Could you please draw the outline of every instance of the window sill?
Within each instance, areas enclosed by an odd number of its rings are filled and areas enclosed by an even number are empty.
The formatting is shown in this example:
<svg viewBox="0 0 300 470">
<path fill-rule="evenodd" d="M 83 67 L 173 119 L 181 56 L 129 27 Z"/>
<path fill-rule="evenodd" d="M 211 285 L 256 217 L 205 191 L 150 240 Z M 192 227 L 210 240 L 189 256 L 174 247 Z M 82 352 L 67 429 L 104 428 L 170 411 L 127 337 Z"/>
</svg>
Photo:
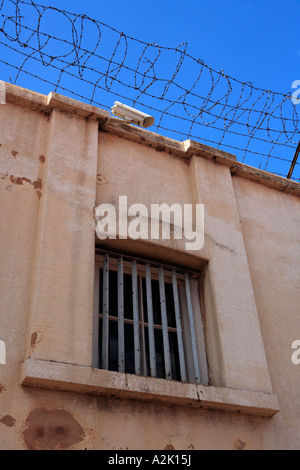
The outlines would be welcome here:
<svg viewBox="0 0 300 470">
<path fill-rule="evenodd" d="M 71 364 L 40 360 L 31 357 L 23 364 L 22 375 L 22 385 L 27 386 L 81 393 L 116 396 L 126 399 L 136 399 L 146 401 L 151 400 L 165 402 L 172 404 L 193 406 L 197 408 L 202 408 L 245 413 L 271 417 L 279 411 L 279 405 L 276 395 L 252 391 L 184 383 L 102 370 L 89 367 Z"/>
</svg>

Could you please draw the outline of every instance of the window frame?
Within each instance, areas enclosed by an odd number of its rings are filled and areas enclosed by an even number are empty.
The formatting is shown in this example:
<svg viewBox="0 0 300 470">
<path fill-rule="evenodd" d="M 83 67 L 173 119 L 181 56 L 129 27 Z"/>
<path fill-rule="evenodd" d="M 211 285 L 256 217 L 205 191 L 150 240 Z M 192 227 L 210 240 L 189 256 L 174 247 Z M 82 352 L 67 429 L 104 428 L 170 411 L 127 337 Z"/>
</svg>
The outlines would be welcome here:
<svg viewBox="0 0 300 470">
<path fill-rule="evenodd" d="M 137 281 L 137 287 L 140 295 L 143 291 L 142 284 L 142 278 L 147 282 L 147 270 L 148 268 L 151 281 L 158 281 L 160 286 L 160 276 L 162 276 L 162 284 L 172 284 L 172 296 L 174 296 L 174 283 L 177 284 L 179 317 L 181 317 L 181 324 L 182 340 L 178 339 L 178 357 L 179 363 L 175 365 L 180 369 L 180 378 L 169 378 L 165 368 L 165 377 L 159 377 L 163 380 L 170 380 L 193 384 L 209 385 L 209 380 L 207 359 L 200 299 L 200 277 L 201 273 L 147 259 L 137 257 L 118 252 L 110 251 L 106 249 L 96 248 L 95 261 L 94 294 L 93 348 L 93 354 L 92 367 L 102 370 L 112 371 L 107 364 L 99 364 L 99 349 L 101 345 L 101 338 L 99 338 L 99 319 L 104 317 L 100 303 L 100 271 L 103 267 L 105 254 L 109 255 L 109 271 L 119 272 L 119 260 L 121 260 L 123 273 L 132 276 L 132 267 L 134 262 L 136 267 Z M 146 327 L 152 326 L 153 330 L 157 329 L 164 330 L 163 319 L 160 324 L 150 323 L 150 318 L 146 323 L 143 312 L 143 301 L 139 295 L 138 306 L 138 323 L 141 351 L 141 366 L 140 373 L 136 368 L 132 375 L 140 375 L 146 377 L 159 378 L 156 373 L 152 374 L 151 364 L 148 373 L 145 364 L 145 345 Z M 118 323 L 118 331 L 121 325 L 119 315 L 108 315 L 108 321 L 114 321 Z M 166 325 L 167 332 L 173 331 L 178 334 L 179 324 L 176 317 L 176 327 Z M 123 326 L 125 323 L 134 325 L 134 318 L 129 320 L 124 318 L 123 311 Z M 125 367 L 120 367 L 120 358 L 117 372 L 125 372 Z M 198 367 L 199 372 L 195 373 L 196 367 Z M 168 336 L 168 346 L 171 344 Z M 118 347 L 120 338 L 118 335 Z M 190 293 L 187 295 L 187 288 Z M 193 362 L 197 362 L 197 366 Z"/>
</svg>

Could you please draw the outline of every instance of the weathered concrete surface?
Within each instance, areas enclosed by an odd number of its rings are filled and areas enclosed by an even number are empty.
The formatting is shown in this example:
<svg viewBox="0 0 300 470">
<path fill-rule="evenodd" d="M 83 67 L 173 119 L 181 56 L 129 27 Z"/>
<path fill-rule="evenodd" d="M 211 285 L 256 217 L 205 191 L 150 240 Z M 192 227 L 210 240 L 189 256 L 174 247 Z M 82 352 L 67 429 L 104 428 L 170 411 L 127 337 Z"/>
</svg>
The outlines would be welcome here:
<svg viewBox="0 0 300 470">
<path fill-rule="evenodd" d="M 293 350 L 291 346 L 294 340 L 300 339 L 300 322 L 299 318 L 300 308 L 300 222 L 299 199 L 250 181 L 244 178 L 234 177 L 233 181 L 240 215 L 242 228 L 259 317 L 274 392 L 278 397 L 280 403 L 284 405 L 275 420 L 274 435 L 281 446 L 296 447 L 296 441 L 299 436 L 300 408 L 298 404 L 300 385 L 300 365 L 293 364 L 291 358 Z"/>
<path fill-rule="evenodd" d="M 230 388 L 219 388 L 211 386 L 205 386 L 198 384 L 191 384 L 139 376 L 95 369 L 69 364 L 42 361 L 31 358 L 24 364 L 22 384 L 27 386 L 78 392 L 99 395 L 117 396 L 121 399 L 132 399 L 161 402 L 178 405 L 215 410 L 242 412 L 259 416 L 272 416 L 279 411 L 279 405 L 276 396 L 270 394 Z"/>
<path fill-rule="evenodd" d="M 295 183 L 237 163 L 234 156 L 191 141 L 180 143 L 128 125 L 118 125 L 104 111 L 55 94 L 43 96 L 8 84 L 7 104 L 0 106 L 0 189 L 1 193 L 0 340 L 5 340 L 7 363 L 0 366 L 0 449 L 255 449 L 295 449 L 299 447 L 300 429 L 298 394 L 300 388 L 298 366 L 291 362 L 291 343 L 299 338 L 300 272 L 300 185 Z M 127 377 L 122 388 L 122 376 L 92 370 L 93 289 L 95 234 L 94 207 L 102 202 L 115 203 L 120 195 L 127 195 L 129 204 L 140 202 L 148 206 L 152 203 L 205 203 L 205 241 L 203 249 L 187 254 L 182 240 L 159 240 L 154 243 L 110 241 L 110 246 L 202 271 L 204 321 L 211 388 L 207 387 L 203 408 L 195 406 L 199 394 L 192 395 L 192 407 L 187 404 L 191 390 L 204 390 L 171 384 L 168 393 L 154 381 Z M 111 379 L 120 383 L 111 388 Z"/>
</svg>

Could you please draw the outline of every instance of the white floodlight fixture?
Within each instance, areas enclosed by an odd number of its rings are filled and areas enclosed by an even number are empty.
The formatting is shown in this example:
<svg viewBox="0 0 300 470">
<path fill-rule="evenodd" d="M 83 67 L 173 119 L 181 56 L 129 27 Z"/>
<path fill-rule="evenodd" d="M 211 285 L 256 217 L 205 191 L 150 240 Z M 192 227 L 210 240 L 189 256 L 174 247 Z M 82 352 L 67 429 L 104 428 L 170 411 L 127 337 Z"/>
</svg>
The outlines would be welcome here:
<svg viewBox="0 0 300 470">
<path fill-rule="evenodd" d="M 154 124 L 154 117 L 153 117 L 134 108 L 128 106 L 116 101 L 111 109 L 112 114 L 126 121 L 126 122 L 134 124 L 141 127 L 145 128 L 149 127 Z"/>
</svg>

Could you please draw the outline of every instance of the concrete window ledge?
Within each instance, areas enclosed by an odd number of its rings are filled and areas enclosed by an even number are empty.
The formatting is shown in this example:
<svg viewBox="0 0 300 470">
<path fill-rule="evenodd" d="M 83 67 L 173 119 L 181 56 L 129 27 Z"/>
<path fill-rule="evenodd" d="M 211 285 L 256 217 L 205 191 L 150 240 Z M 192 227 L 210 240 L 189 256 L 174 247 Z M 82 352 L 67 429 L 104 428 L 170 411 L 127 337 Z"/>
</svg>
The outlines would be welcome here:
<svg viewBox="0 0 300 470">
<path fill-rule="evenodd" d="M 152 400 L 185 406 L 193 406 L 197 408 L 202 408 L 238 412 L 271 417 L 279 411 L 279 405 L 276 395 L 252 391 L 184 383 L 102 370 L 84 366 L 42 360 L 31 358 L 23 363 L 22 374 L 22 385 L 27 386 L 98 395 L 115 396 L 126 399 L 136 399 L 146 401 Z"/>
</svg>

